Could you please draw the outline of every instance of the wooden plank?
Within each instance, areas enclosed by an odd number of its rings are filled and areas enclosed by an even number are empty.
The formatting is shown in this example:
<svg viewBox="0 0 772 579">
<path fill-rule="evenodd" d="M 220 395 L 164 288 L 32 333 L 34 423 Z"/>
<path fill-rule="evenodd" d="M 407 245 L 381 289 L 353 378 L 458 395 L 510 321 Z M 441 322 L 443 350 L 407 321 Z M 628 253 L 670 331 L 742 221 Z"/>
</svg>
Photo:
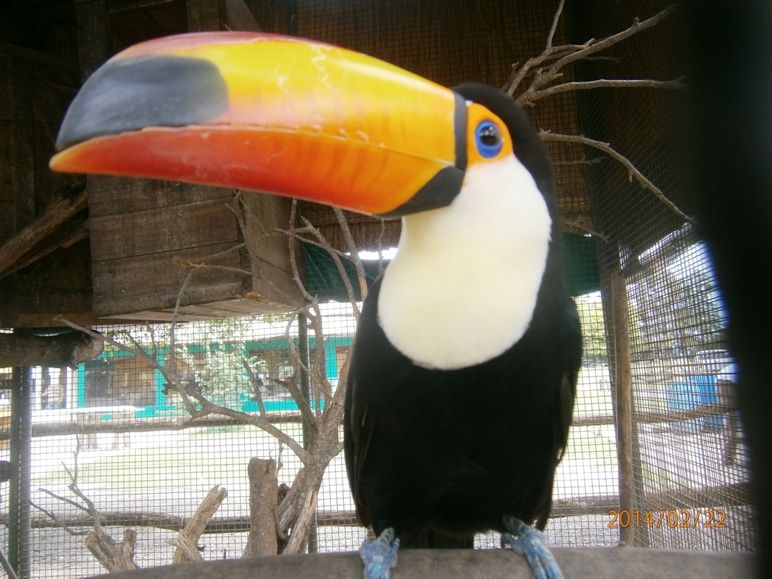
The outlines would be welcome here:
<svg viewBox="0 0 772 579">
<path fill-rule="evenodd" d="M 207 246 L 190 248 L 163 253 L 92 262 L 92 269 L 94 284 L 94 313 L 100 316 L 111 316 L 146 310 L 173 308 L 188 271 L 182 267 L 188 262 L 200 262 L 212 255 L 233 248 L 232 242 Z M 201 303 L 239 296 L 245 293 L 243 278 L 239 273 L 217 269 L 200 269 L 195 274 L 185 295 L 185 303 Z M 235 268 L 240 267 L 240 257 L 232 252 L 223 254 L 217 259 L 209 260 L 211 264 Z"/>
<path fill-rule="evenodd" d="M 233 245 L 239 244 L 237 226 L 234 217 L 220 199 L 196 203 L 174 206 L 153 211 L 141 212 L 113 216 L 92 221 L 92 254 L 95 261 L 150 255 L 189 248 L 229 242 Z"/>
<path fill-rule="evenodd" d="M 283 198 L 261 194 L 244 193 L 242 198 L 243 202 L 244 218 L 246 227 L 245 240 L 253 257 L 272 264 L 289 273 L 291 269 L 287 236 L 280 232 L 289 228 L 291 201 Z"/>
<path fill-rule="evenodd" d="M 173 257 L 165 256 L 147 257 L 120 261 L 121 271 L 112 270 L 115 274 L 110 287 L 103 287 L 94 292 L 96 296 L 106 296 L 103 300 L 95 299 L 94 308 L 96 315 L 120 319 L 168 321 L 172 319 L 177 296 L 187 271 L 179 268 L 186 260 L 196 261 L 195 252 L 184 252 L 184 259 L 178 253 Z M 238 279 L 238 275 L 218 269 L 202 269 L 197 272 L 189 284 L 178 313 L 181 320 L 203 320 L 260 313 L 272 313 L 285 312 L 298 306 L 300 300 L 296 289 L 290 286 L 292 279 L 280 277 L 275 273 L 265 274 L 271 281 L 263 281 L 259 290 L 248 288 Z M 104 277 L 102 269 L 106 264 L 95 263 L 94 268 L 95 276 Z M 135 284 L 137 279 L 144 280 L 142 284 Z M 123 285 L 125 293 L 117 293 Z M 269 263 L 265 268 L 274 268 Z M 176 270 L 175 276 L 168 275 Z M 129 293 L 139 291 L 144 293 Z"/>
<path fill-rule="evenodd" d="M 96 262 L 156 254 L 230 242 L 233 246 L 239 243 L 238 223 L 235 216 L 222 199 L 214 199 L 109 216 L 91 219 L 91 236 L 92 258 Z"/>
<path fill-rule="evenodd" d="M 288 237 L 279 230 L 286 230 L 289 224 L 291 204 L 290 200 L 273 196 L 257 194 L 244 194 L 242 201 L 245 229 L 245 235 L 252 276 L 252 291 L 263 298 L 285 304 L 296 306 L 302 304 L 302 298 L 291 274 Z"/>
<path fill-rule="evenodd" d="M 219 199 L 232 198 L 232 193 L 222 188 L 191 185 L 176 182 L 100 176 L 89 176 L 89 186 L 92 192 L 89 202 L 89 211 L 92 218 L 138 211 L 152 210 L 183 203 Z"/>
<path fill-rule="evenodd" d="M 268 262 L 258 261 L 257 266 L 253 265 L 253 275 L 250 295 L 259 296 L 265 300 L 276 302 L 284 305 L 284 311 L 291 309 L 285 306 L 298 307 L 302 304 L 302 297 L 290 273 Z"/>
</svg>

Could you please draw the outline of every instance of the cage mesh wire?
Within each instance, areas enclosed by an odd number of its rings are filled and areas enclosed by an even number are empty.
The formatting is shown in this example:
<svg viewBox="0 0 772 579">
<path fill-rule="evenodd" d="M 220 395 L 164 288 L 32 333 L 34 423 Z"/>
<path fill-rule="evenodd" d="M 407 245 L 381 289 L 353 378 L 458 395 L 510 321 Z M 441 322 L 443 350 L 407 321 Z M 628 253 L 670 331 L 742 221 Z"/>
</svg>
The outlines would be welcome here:
<svg viewBox="0 0 772 579">
<path fill-rule="evenodd" d="M 601 287 L 587 269 L 575 274 L 586 288 L 576 296 L 584 333 L 584 354 L 569 445 L 555 481 L 553 514 L 546 531 L 555 546 L 617 545 L 621 526 L 634 526 L 634 545 L 661 548 L 750 550 L 754 546 L 748 491 L 748 461 L 740 419 L 733 408 L 733 375 L 724 332 L 726 317 L 706 249 L 693 228 L 632 182 L 623 169 L 606 160 L 591 166 L 591 187 L 587 186 L 585 170 L 575 165 L 558 167 L 557 187 L 563 212 L 585 214 L 591 189 L 594 227 L 608 237 L 587 259 L 600 263 Z M 135 561 L 141 566 L 169 563 L 175 550 L 166 542 L 175 536 L 180 517 L 189 517 L 213 485 L 225 486 L 229 494 L 200 543 L 204 559 L 241 556 L 245 543 L 248 512 L 247 465 L 250 457 L 281 457 L 280 482 L 290 483 L 300 464 L 271 437 L 250 426 L 176 427 L 183 413 L 179 401 L 165 391 L 161 374 L 127 349 L 110 348 L 99 359 L 72 370 L 34 369 L 33 500 L 77 534 L 89 530 L 82 513 L 59 497 L 73 499 L 66 467 L 77 474 L 78 487 L 93 501 L 109 533 L 117 539 L 127 526 L 139 531 Z M 360 49 L 448 85 L 475 78 L 502 85 L 510 64 L 540 51 L 555 7 L 541 2 L 517 2 L 517 9 L 502 5 L 485 12 L 469 2 L 437 2 L 417 12 L 413 2 L 314 2 L 299 4 L 298 34 Z M 679 167 L 685 151 L 664 127 L 678 126 L 680 111 L 672 96 L 605 91 L 580 96 L 578 118 L 564 96 L 531 112 L 538 127 L 610 141 L 688 213 L 694 196 Z M 178 328 L 186 372 L 193 383 L 224 382 L 232 387 L 212 389 L 219 403 L 254 412 L 254 403 L 241 371 L 226 371 L 228 352 L 246 353 L 265 382 L 265 401 L 275 413 L 290 411 L 280 382 L 293 375 L 281 316 L 224 320 L 218 325 L 186 324 Z M 610 311 L 608 279 L 620 271 L 625 279 L 633 391 L 635 502 L 626 520 L 619 511 L 614 366 L 617 327 Z M 32 577 L 78 577 L 102 570 L 83 545 L 83 535 L 71 534 L 41 511 L 35 510 L 30 552 Z M 325 551 L 354 550 L 367 533 L 353 523 L 353 507 L 341 455 L 331 462 L 323 481 L 311 550 Z M 566 7 L 571 17 L 570 37 L 561 25 L 556 40 L 581 40 L 613 33 L 661 8 L 662 2 L 636 3 L 634 8 L 591 1 Z M 650 33 L 619 46 L 612 60 L 587 64 L 592 78 L 668 76 L 663 70 L 678 65 L 660 58 L 667 34 Z M 346 304 L 331 304 L 324 310 L 329 322 L 325 355 L 332 373 L 341 365 L 355 328 Z M 561 145 L 549 148 L 555 161 L 569 163 L 592 153 Z M 478 537 L 478 547 L 497 547 L 499 538 L 491 534 Z M 141 343 L 148 345 L 148 331 L 138 326 L 128 330 Z M 280 427 L 302 438 L 301 424 L 289 422 Z M 6 484 L 0 486 L 2 515 L 7 518 Z M 160 345 L 169 326 L 152 326 Z M 76 437 L 74 427 L 86 423 L 92 431 Z M 0 446 L 0 459 L 7 456 L 7 437 Z M 102 327 L 102 333 L 122 332 L 126 328 Z M 166 363 L 168 353 L 159 348 L 159 359 Z M 1 527 L 1 540 L 7 545 L 6 526 Z M 468 29 L 488 31 L 469 37 Z"/>
<path fill-rule="evenodd" d="M 85 503 L 69 490 L 75 476 L 79 490 L 93 503 L 107 532 L 119 540 L 125 528 L 137 529 L 136 563 L 141 566 L 168 564 L 176 550 L 169 543 L 183 519 L 189 518 L 212 487 L 220 484 L 229 494 L 214 518 L 211 531 L 198 542 L 204 559 L 241 557 L 245 545 L 249 513 L 247 466 L 251 457 L 280 459 L 279 483 L 291 484 L 301 462 L 273 437 L 251 426 L 214 425 L 203 427 L 179 428 L 186 414 L 179 398 L 166 389 L 163 374 L 133 349 L 138 345 L 162 365 L 170 364 L 170 324 L 147 326 L 103 326 L 97 330 L 126 345 L 125 349 L 109 345 L 99 358 L 72 369 L 33 369 L 33 408 L 32 499 L 34 503 L 31 560 L 32 577 L 78 577 L 103 570 L 82 543 L 90 518 L 67 500 Z M 606 511 L 616 494 L 616 454 L 601 304 L 597 291 L 577 298 L 584 326 L 594 331 L 585 333 L 586 362 L 580 374 L 575 419 L 568 450 L 556 478 L 554 515 L 547 528 L 550 542 L 559 546 L 616 545 L 618 532 L 608 528 Z M 263 401 L 269 413 L 294 415 L 292 403 L 281 382 L 294 378 L 295 371 L 286 336 L 287 316 L 269 315 L 218 321 L 180 324 L 174 329 L 178 367 L 187 385 L 200 388 L 215 402 L 245 412 L 257 411 L 250 384 L 238 360 L 245 355 L 263 383 Z M 367 532 L 356 524 L 342 454 L 329 465 L 320 488 L 316 530 L 309 549 L 321 552 L 357 549 Z M 353 338 L 355 323 L 350 304 L 331 302 L 323 305 L 325 335 L 324 352 L 329 380 L 334 384 Z M 302 442 L 302 424 L 295 418 L 279 426 Z M 498 536 L 490 534 L 478 537 L 478 547 L 498 547 Z M 73 434 L 84 425 L 90 429 L 88 434 Z M 290 337 L 297 341 L 296 325 L 291 326 Z"/>
<path fill-rule="evenodd" d="M 705 243 L 699 238 L 696 227 L 638 184 L 624 167 L 607 161 L 592 167 L 594 225 L 608 237 L 600 252 L 613 390 L 615 349 L 621 331 L 629 335 L 629 364 L 632 375 L 633 467 L 633 505 L 629 512 L 616 511 L 616 524 L 631 528 L 635 546 L 677 549 L 750 550 L 754 544 L 748 484 L 749 466 L 740 420 L 732 405 L 737 373 L 725 337 L 727 317 Z M 578 97 L 584 134 L 610 142 L 687 214 L 692 212 L 697 194 L 684 168 L 689 159 L 681 128 L 686 114 L 683 97 L 676 92 L 590 91 Z M 678 38 L 667 23 L 648 34 L 637 36 L 614 48 L 613 60 L 588 63 L 579 72 L 587 78 L 674 78 L 685 65 L 679 58 Z M 629 25 L 633 18 L 653 15 L 665 5 L 659 1 L 608 12 L 601 2 L 592 2 L 574 15 L 577 30 L 611 33 Z M 610 279 L 621 274 L 628 322 L 613 319 Z M 659 54 L 673 55 L 664 61 Z"/>
</svg>

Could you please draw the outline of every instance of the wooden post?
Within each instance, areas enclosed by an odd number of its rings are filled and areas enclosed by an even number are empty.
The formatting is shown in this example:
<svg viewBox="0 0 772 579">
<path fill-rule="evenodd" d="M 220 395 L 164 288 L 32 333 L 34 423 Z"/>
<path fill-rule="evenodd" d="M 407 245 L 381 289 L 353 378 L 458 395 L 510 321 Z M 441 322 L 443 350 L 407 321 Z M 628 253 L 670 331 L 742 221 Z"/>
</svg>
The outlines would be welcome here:
<svg viewBox="0 0 772 579">
<path fill-rule="evenodd" d="M 278 496 L 277 464 L 275 460 L 252 458 L 249 463 L 248 470 L 249 481 L 250 529 L 244 554 L 244 558 L 252 558 L 264 555 L 276 555 L 278 550 L 276 515 Z"/>
<path fill-rule="evenodd" d="M 301 392 L 305 400 L 311 403 L 311 399 L 310 377 L 305 369 L 310 367 L 309 345 L 308 334 L 308 322 L 306 314 L 300 313 L 298 316 L 298 341 L 299 339 L 298 352 L 303 366 L 299 367 L 300 375 L 300 386 Z M 311 553 L 317 552 L 318 548 L 317 528 L 317 519 L 316 514 L 314 514 L 308 539 L 308 551 Z M 313 433 L 310 425 L 304 420 L 303 423 L 303 448 L 307 450 L 311 447 Z M 314 406 L 321 403 L 318 399 L 314 401 Z M 302 264 L 302 255 L 299 255 L 298 259 Z M 317 348 L 325 346 L 317 342 Z M 298 254 L 302 253 L 298 248 Z"/>
<path fill-rule="evenodd" d="M 13 370 L 14 385 L 11 403 L 11 436 L 10 451 L 11 473 L 9 489 L 8 561 L 21 579 L 30 578 L 30 530 L 31 514 L 30 510 L 31 460 L 31 367 L 17 368 Z"/>
<path fill-rule="evenodd" d="M 111 54 L 111 46 L 108 9 L 105 0 L 80 0 L 76 1 L 77 27 L 81 78 L 84 82 Z"/>
<path fill-rule="evenodd" d="M 633 512 L 635 491 L 633 458 L 632 385 L 632 375 L 630 359 L 630 348 L 625 280 L 621 272 L 618 272 L 611 277 L 611 297 L 613 317 L 613 333 L 615 360 L 615 374 L 617 443 L 619 479 L 619 493 L 620 511 Z M 620 526 L 620 544 L 630 546 L 634 544 L 635 525 Z"/>
</svg>

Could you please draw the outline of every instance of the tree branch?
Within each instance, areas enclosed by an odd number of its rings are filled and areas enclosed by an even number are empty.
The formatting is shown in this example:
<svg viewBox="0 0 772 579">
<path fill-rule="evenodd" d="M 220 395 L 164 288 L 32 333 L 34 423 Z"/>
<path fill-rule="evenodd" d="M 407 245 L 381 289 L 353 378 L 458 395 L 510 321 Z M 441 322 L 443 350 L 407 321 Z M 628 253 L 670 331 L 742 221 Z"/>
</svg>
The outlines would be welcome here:
<svg viewBox="0 0 772 579">
<path fill-rule="evenodd" d="M 308 453 L 289 435 L 263 417 L 234 410 L 212 403 L 201 395 L 190 392 L 180 381 L 178 376 L 172 375 L 169 370 L 145 352 L 138 343 L 133 348 L 108 336 L 104 336 L 104 340 L 120 349 L 127 350 L 145 359 L 151 367 L 161 372 L 167 382 L 182 396 L 191 419 L 212 414 L 216 414 L 229 417 L 257 427 L 280 440 L 293 450 L 301 461 L 306 460 Z M 92 330 L 78 325 L 62 318 L 62 323 L 91 335 L 96 333 Z M 193 398 L 200 404 L 202 408 L 196 408 Z"/>
<path fill-rule="evenodd" d="M 552 48 L 553 40 L 559 21 L 562 11 L 564 7 L 564 0 L 560 0 L 558 7 L 556 10 L 550 30 L 547 39 L 545 51 Z"/>
<path fill-rule="evenodd" d="M 569 54 L 561 58 L 553 64 L 547 74 L 547 76 L 558 74 L 559 70 L 568 64 L 586 58 L 591 55 L 606 49 L 638 33 L 655 26 L 670 15 L 675 9 L 677 5 L 673 4 L 664 9 L 654 16 L 640 22 L 636 17 L 631 26 L 622 31 L 597 42 L 593 40 L 588 41 L 584 47 Z M 549 82 L 546 76 L 546 82 Z"/>
<path fill-rule="evenodd" d="M 339 255 L 334 251 L 330 251 L 329 254 L 335 265 L 342 282 L 345 288 L 354 312 L 355 320 L 359 320 L 360 311 L 358 307 L 355 293 L 347 272 Z M 330 244 L 321 232 L 309 221 L 305 218 L 301 217 L 304 224 L 324 247 Z"/>
<path fill-rule="evenodd" d="M 609 48 L 638 33 L 655 26 L 672 13 L 676 5 L 671 5 L 654 16 L 643 21 L 635 19 L 629 28 L 599 41 L 591 39 L 582 44 L 573 44 L 553 46 L 554 37 L 563 8 L 564 2 L 561 0 L 553 18 L 552 24 L 548 34 L 545 47 L 541 54 L 530 58 L 520 67 L 515 63 L 509 78 L 502 90 L 510 96 L 514 96 L 523 81 L 533 69 L 533 77 L 528 88 L 515 98 L 520 105 L 532 104 L 537 100 L 551 95 L 574 90 L 582 90 L 605 87 L 632 87 L 636 84 L 610 80 L 590 81 L 586 83 L 564 83 L 547 89 L 542 88 L 564 77 L 561 69 L 577 61 L 589 59 L 593 55 Z M 634 82 L 639 83 L 638 87 L 674 89 L 683 87 L 679 81 L 666 81 L 646 80 Z"/>
<path fill-rule="evenodd" d="M 367 280 L 363 264 L 360 259 L 352 259 L 356 256 L 358 256 L 358 249 L 356 245 L 343 210 L 337 207 L 333 209 L 343 236 L 350 254 L 355 268 L 360 289 L 360 296 L 366 296 L 368 288 Z"/>
<path fill-rule="evenodd" d="M 655 197 L 680 217 L 690 223 L 694 223 L 694 218 L 685 213 L 671 201 L 667 197 L 664 193 L 638 170 L 628 158 L 618 152 L 608 143 L 588 138 L 581 135 L 570 135 L 554 133 L 542 130 L 538 133 L 544 141 L 564 142 L 589 146 L 601 151 L 624 166 L 627 169 L 630 179 L 634 179 L 645 189 L 653 193 Z"/>
<path fill-rule="evenodd" d="M 241 357 L 242 366 L 246 372 L 252 385 L 254 394 L 254 399 L 257 404 L 260 415 L 265 417 L 266 411 L 261 391 L 260 389 L 263 384 L 261 379 L 255 374 L 249 363 L 248 359 L 244 356 Z"/>
<path fill-rule="evenodd" d="M 683 90 L 688 87 L 683 81 L 683 76 L 679 78 L 667 81 L 654 80 L 650 79 L 599 79 L 591 81 L 573 82 L 569 82 L 557 85 L 544 89 L 526 92 L 517 99 L 520 105 L 531 104 L 540 99 L 557 94 L 579 90 L 588 90 L 602 88 L 645 88 L 675 90 Z"/>
<path fill-rule="evenodd" d="M 169 542 L 178 547 L 173 557 L 172 564 L 178 564 L 192 560 L 203 560 L 197 549 L 198 540 L 212 518 L 228 494 L 226 489 L 215 485 L 207 495 L 183 529 L 179 531 L 178 536 Z"/>
</svg>

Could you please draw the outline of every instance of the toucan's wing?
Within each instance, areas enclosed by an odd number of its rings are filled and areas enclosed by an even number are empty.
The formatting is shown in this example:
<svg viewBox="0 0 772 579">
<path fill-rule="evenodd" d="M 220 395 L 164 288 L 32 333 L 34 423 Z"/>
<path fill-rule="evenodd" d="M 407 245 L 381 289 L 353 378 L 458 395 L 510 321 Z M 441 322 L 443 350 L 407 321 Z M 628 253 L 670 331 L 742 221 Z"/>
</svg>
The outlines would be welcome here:
<svg viewBox="0 0 772 579">
<path fill-rule="evenodd" d="M 348 356 L 341 378 L 347 385 L 344 419 L 344 450 L 348 477 L 360 522 L 365 526 L 369 524 L 369 517 L 360 488 L 361 475 L 374 430 L 374 418 L 361 398 L 357 396 L 357 389 L 362 387 L 356 381 L 356 372 L 351 371 L 352 365 L 356 364 L 356 340 Z"/>
<path fill-rule="evenodd" d="M 559 453 L 557 459 L 558 463 L 562 459 L 568 440 L 569 428 L 572 420 L 577 381 L 582 359 L 582 347 L 581 326 L 577 310 L 572 298 L 567 306 L 569 310 L 568 323 L 564 325 L 563 348 L 561 354 L 561 363 L 564 370 L 561 384 L 560 395 L 559 415 L 556 425 L 556 439 L 559 443 Z"/>
<path fill-rule="evenodd" d="M 537 514 L 536 525 L 540 530 L 544 529 L 551 510 L 554 473 L 565 452 L 568 442 L 569 428 L 572 420 L 574 403 L 579 370 L 581 365 L 582 349 L 582 343 L 580 322 L 574 302 L 569 297 L 568 312 L 568 323 L 564 325 L 565 330 L 561 340 L 561 348 L 558 362 L 563 369 L 559 392 L 558 411 L 554 417 L 552 434 L 557 450 L 545 488 L 543 496 L 538 503 L 544 505 Z"/>
</svg>

